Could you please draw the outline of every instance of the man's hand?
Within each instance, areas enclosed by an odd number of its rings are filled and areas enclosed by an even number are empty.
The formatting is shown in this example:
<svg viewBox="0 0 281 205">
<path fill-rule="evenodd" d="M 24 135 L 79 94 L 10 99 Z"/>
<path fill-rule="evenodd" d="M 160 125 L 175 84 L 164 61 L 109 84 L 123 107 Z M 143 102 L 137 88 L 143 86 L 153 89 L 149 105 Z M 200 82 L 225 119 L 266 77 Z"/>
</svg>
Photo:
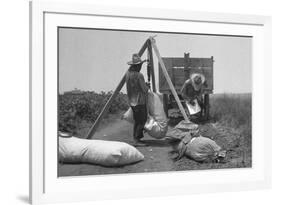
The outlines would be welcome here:
<svg viewBox="0 0 281 205">
<path fill-rule="evenodd" d="M 147 82 L 145 83 L 148 88 L 150 88 L 150 86 L 151 86 L 149 82 Z"/>
<path fill-rule="evenodd" d="M 194 100 L 190 100 L 187 102 L 193 106 L 195 105 L 195 104 Z"/>
<path fill-rule="evenodd" d="M 200 95 L 201 96 L 197 96 L 196 98 L 198 102 L 199 103 L 203 102 L 202 96 Z"/>
</svg>

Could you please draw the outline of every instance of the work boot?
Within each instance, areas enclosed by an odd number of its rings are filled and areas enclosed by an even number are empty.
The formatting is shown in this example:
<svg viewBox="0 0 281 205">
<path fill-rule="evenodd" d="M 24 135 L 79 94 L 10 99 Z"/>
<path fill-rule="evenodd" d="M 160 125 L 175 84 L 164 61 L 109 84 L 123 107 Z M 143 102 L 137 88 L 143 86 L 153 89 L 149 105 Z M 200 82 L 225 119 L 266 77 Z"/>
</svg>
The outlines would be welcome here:
<svg viewBox="0 0 281 205">
<path fill-rule="evenodd" d="M 143 147 L 148 145 L 146 144 L 142 141 L 142 140 L 134 138 L 133 146 L 138 147 Z"/>
</svg>

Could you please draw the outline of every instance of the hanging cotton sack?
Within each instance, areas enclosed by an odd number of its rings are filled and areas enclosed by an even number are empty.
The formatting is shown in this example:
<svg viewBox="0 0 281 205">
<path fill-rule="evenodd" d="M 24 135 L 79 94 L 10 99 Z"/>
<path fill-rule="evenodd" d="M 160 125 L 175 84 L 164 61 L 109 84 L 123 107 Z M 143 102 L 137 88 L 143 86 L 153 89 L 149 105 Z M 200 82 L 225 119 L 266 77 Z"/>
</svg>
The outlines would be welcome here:
<svg viewBox="0 0 281 205">
<path fill-rule="evenodd" d="M 158 139 L 164 138 L 166 133 L 168 129 L 168 120 L 166 116 L 166 114 L 163 107 L 163 98 L 162 94 L 158 93 L 149 92 L 148 95 L 148 118 L 144 128 L 151 137 Z M 134 123 L 133 114 L 133 112 L 131 108 L 130 108 L 123 114 L 122 119 L 123 119 L 131 123 Z"/>
<path fill-rule="evenodd" d="M 148 92 L 148 111 L 149 115 L 153 117 L 156 121 L 161 120 L 161 121 L 166 120 L 167 120 L 167 118 L 166 114 L 164 110 L 163 101 L 163 95 L 160 93 Z"/>
<path fill-rule="evenodd" d="M 88 163 L 106 166 L 120 166 L 129 164 L 137 162 L 143 160 L 144 156 L 134 147 L 126 143 L 122 142 L 113 141 L 95 140 L 82 139 L 75 137 L 63 138 L 65 137 L 59 137 L 59 161 L 65 163 Z"/>
<path fill-rule="evenodd" d="M 149 116 L 144 128 L 151 137 L 158 139 L 164 138 L 166 134 L 168 129 L 167 120 L 157 120 L 159 121 L 154 120 L 154 118 Z"/>
<path fill-rule="evenodd" d="M 165 113 L 163 105 L 163 95 L 159 93 L 148 92 L 148 107 L 147 105 L 148 110 L 148 114 L 153 117 L 156 121 L 160 120 L 162 121 L 167 119 L 166 113 Z M 122 119 L 123 119 L 131 123 L 134 123 L 133 114 L 132 108 L 131 107 L 122 115 Z"/>
</svg>

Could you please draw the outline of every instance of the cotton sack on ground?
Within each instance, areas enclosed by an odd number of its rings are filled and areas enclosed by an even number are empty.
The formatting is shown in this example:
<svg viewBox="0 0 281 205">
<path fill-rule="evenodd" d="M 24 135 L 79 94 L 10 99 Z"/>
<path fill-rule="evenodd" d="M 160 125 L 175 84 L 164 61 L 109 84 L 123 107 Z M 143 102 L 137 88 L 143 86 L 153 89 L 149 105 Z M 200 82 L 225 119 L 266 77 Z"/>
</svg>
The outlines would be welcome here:
<svg viewBox="0 0 281 205">
<path fill-rule="evenodd" d="M 88 163 L 101 165 L 106 166 L 120 166 L 138 162 L 144 159 L 143 153 L 141 153 L 135 148 L 127 143 L 114 141 L 94 140 L 90 140 L 82 139 L 74 137 L 65 138 L 63 137 L 59 137 L 59 161 L 65 163 Z"/>
</svg>

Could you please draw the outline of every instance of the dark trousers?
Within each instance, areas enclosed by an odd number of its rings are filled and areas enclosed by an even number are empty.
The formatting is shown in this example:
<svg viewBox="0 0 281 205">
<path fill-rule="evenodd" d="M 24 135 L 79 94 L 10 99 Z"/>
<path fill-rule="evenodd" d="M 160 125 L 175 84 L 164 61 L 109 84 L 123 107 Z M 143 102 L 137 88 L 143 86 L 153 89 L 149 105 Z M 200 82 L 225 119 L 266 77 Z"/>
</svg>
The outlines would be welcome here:
<svg viewBox="0 0 281 205">
<path fill-rule="evenodd" d="M 146 105 L 137 105 L 135 106 L 131 106 L 131 107 L 133 111 L 134 125 L 133 135 L 134 139 L 138 140 L 142 138 L 143 138 L 143 134 L 144 126 L 147 120 L 147 110 Z"/>
</svg>

